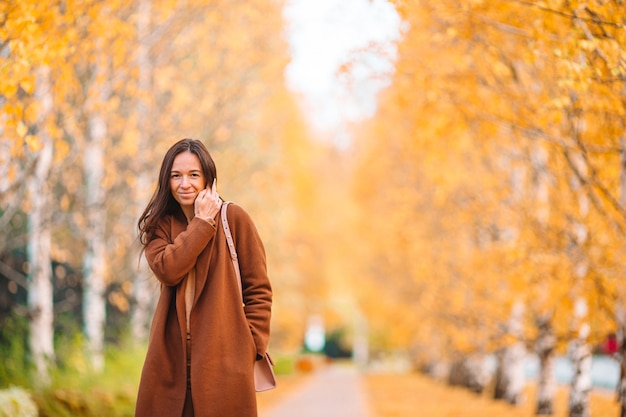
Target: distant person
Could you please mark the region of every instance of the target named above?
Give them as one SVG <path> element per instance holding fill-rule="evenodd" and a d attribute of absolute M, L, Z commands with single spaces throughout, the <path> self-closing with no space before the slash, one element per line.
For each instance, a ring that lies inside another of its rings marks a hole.
<path fill-rule="evenodd" d="M 245 307 L 242 306 L 242 298 L 219 215 L 223 202 L 216 189 L 216 167 L 207 149 L 200 140 L 184 139 L 174 144 L 165 155 L 161 166 L 156 190 L 138 221 L 139 239 L 150 267 L 161 284 L 161 291 L 152 322 L 148 348 L 141 376 L 135 413 L 135 417 L 257 417 L 256 395 L 253 374 L 254 362 L 264 356 L 269 338 L 272 292 L 266 269 L 264 246 L 249 215 L 238 205 L 230 204 L 227 211 L 229 224 L 239 257 Z"/>
<path fill-rule="evenodd" d="M 601 353 L 608 355 L 613 355 L 617 353 L 619 349 L 619 344 L 616 333 L 609 333 L 604 341 L 601 346 Z"/>

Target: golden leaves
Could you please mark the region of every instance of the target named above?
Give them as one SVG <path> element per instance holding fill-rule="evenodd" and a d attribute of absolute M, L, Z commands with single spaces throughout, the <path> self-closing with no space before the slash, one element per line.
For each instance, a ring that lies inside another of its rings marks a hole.
<path fill-rule="evenodd" d="M 25 142 L 31 152 L 35 153 L 39 151 L 41 149 L 42 145 L 41 143 L 36 136 L 32 135 L 27 135 L 24 139 Z"/>
<path fill-rule="evenodd" d="M 588 27 L 542 8 L 510 2 L 474 2 L 461 13 L 456 5 L 444 1 L 402 6 L 406 20 L 412 24 L 401 45 L 394 84 L 383 94 L 379 113 L 359 131 L 361 148 L 354 188 L 364 214 L 386 210 L 384 226 L 371 228 L 369 244 L 372 262 L 366 262 L 376 273 L 365 272 L 374 283 L 384 274 L 384 286 L 397 297 L 396 307 L 420 316 L 424 325 L 437 326 L 458 346 L 465 348 L 494 336 L 493 331 L 510 313 L 500 307 L 518 299 L 528 304 L 530 313 L 555 308 L 557 327 L 567 328 L 574 295 L 586 296 L 593 305 L 616 303 L 616 297 L 604 280 L 607 271 L 614 271 L 615 247 L 624 248 L 618 236 L 626 229 L 626 218 L 609 201 L 618 199 L 622 169 L 619 160 L 622 147 L 624 104 L 619 92 L 623 83 L 614 78 L 616 57 L 624 52 L 624 36 L 607 25 L 601 29 Z M 572 188 L 574 174 L 564 155 L 577 150 L 585 153 L 587 192 L 596 200 L 596 209 L 582 217 L 579 209 L 580 194 Z M 582 222 L 592 237 L 582 248 L 572 251 L 575 222 Z M 574 273 L 581 259 L 574 252 L 587 256 L 591 271 L 581 279 L 585 285 L 574 287 Z M 625 18 L 623 10 L 605 14 L 607 7 L 593 6 L 599 17 L 596 25 Z M 608 330 L 606 313 L 591 309 L 589 318 L 598 326 L 594 338 Z M 544 2 L 542 7 L 567 15 L 583 12 L 578 6 Z M 410 302 L 403 297 L 412 291 L 439 297 L 439 303 Z M 378 190 L 383 188 L 388 210 L 376 200 Z M 541 164 L 535 150 L 541 146 L 549 155 Z M 381 309 L 376 314 L 391 314 Z"/>
<path fill-rule="evenodd" d="M 16 129 L 17 134 L 21 137 L 25 137 L 28 131 L 28 127 L 22 122 L 19 122 Z"/>
<path fill-rule="evenodd" d="M 62 161 L 69 155 L 70 151 L 70 146 L 67 141 L 58 139 L 60 140 L 55 140 L 55 160 L 58 162 Z"/>

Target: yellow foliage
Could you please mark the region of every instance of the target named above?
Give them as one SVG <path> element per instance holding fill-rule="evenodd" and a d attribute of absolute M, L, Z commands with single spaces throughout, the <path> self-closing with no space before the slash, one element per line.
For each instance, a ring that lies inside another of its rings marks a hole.
<path fill-rule="evenodd" d="M 31 152 L 35 153 L 39 151 L 42 147 L 41 141 L 35 136 L 33 135 L 27 135 L 24 139 L 25 142 Z"/>
<path fill-rule="evenodd" d="M 28 128 L 23 122 L 19 122 L 16 129 L 17 134 L 21 137 L 26 137 L 26 135 L 28 132 Z"/>
<path fill-rule="evenodd" d="M 624 51 L 624 34 L 608 24 L 601 29 L 586 23 L 576 23 L 525 4 L 512 2 L 396 2 L 409 28 L 399 46 L 399 56 L 392 85 L 381 96 L 380 111 L 357 130 L 358 155 L 353 190 L 363 217 L 361 229 L 370 246 L 362 275 L 372 282 L 372 289 L 362 294 L 363 303 L 370 306 L 367 314 L 380 326 L 395 319 L 394 309 L 419 317 L 419 327 L 430 326 L 447 335 L 441 341 L 460 350 L 494 349 L 491 340 L 509 344 L 513 335 L 499 335 L 515 301 L 523 301 L 527 311 L 522 337 L 530 342 L 534 336 L 532 317 L 554 309 L 554 328 L 563 336 L 571 330 L 574 298 L 584 297 L 591 308 L 587 319 L 595 326 L 590 342 L 595 343 L 615 328 L 614 318 L 605 313 L 620 300 L 600 271 L 614 270 L 614 247 L 622 247 L 626 223 L 624 208 L 618 205 L 623 169 L 620 157 L 624 102 L 611 86 L 607 68 L 616 68 L 616 44 Z M 587 185 L 581 190 L 574 187 L 573 153 L 583 153 Z M 589 5 L 605 22 L 616 21 L 625 14 L 608 3 Z M 384 221 L 372 228 L 367 221 L 371 212 L 385 212 Z M 576 7 L 556 3 L 548 6 L 569 15 L 580 12 Z M 582 223 L 589 234 L 582 245 L 573 238 Z M 393 307 L 374 302 L 383 290 L 394 301 Z M 586 276 L 575 277 L 582 258 L 590 265 Z M 587 194 L 591 211 L 581 211 L 581 193 Z M 434 341 L 428 339 L 413 341 L 417 347 Z"/>
<path fill-rule="evenodd" d="M 536 405 L 536 387 L 530 384 L 525 387 L 522 404 L 513 406 L 503 401 L 494 401 L 490 397 L 491 393 L 476 394 L 462 387 L 452 387 L 440 381 L 435 381 L 427 376 L 413 373 L 406 374 L 371 374 L 366 377 L 367 396 L 375 416 L 383 417 L 414 417 L 417 409 L 421 417 L 459 416 L 474 417 L 527 417 L 534 414 Z M 619 405 L 612 396 L 605 393 L 592 391 L 590 398 L 590 417 L 600 417 L 618 415 Z M 554 410 L 557 416 L 565 416 L 568 409 L 568 391 L 566 387 L 558 387 L 555 397 Z"/>
<path fill-rule="evenodd" d="M 310 132 L 296 102 L 282 83 L 288 56 L 282 38 L 281 2 L 260 0 L 217 3 L 204 0 L 151 2 L 146 33 L 138 37 L 139 10 L 123 1 L 62 3 L 27 0 L 1 3 L 0 42 L 9 41 L 0 59 L 0 93 L 6 100 L 1 109 L 3 136 L 13 142 L 7 160 L 8 182 L 16 181 L 45 136 L 54 139 L 55 163 L 62 164 L 56 189 L 62 210 L 77 209 L 68 216 L 76 229 L 86 226 L 81 210 L 81 154 L 91 137 L 90 122 L 103 119 L 106 126 L 104 191 L 131 197 L 107 199 L 112 235 L 125 236 L 151 190 L 162 152 L 175 139 L 189 136 L 203 139 L 216 159 L 223 194 L 250 209 L 267 244 L 276 292 L 276 340 L 294 348 L 309 314 L 321 311 L 334 326 L 348 322 L 356 310 L 367 315 L 376 346 L 432 349 L 449 355 L 453 351 L 488 350 L 511 343 L 516 336 L 502 332 L 515 302 L 522 301 L 527 310 L 522 337 L 530 341 L 535 335 L 531 318 L 553 309 L 556 330 L 569 332 L 573 298 L 586 297 L 595 341 L 616 326 L 608 311 L 625 296 L 621 283 L 626 218 L 619 202 L 625 109 L 623 98 L 624 29 L 586 19 L 565 19 L 558 14 L 589 13 L 576 4 L 551 1 L 540 3 L 560 13 L 550 13 L 522 2 L 452 1 L 394 2 L 408 26 L 399 45 L 395 73 L 388 88 L 380 96 L 377 114 L 354 129 L 354 148 L 344 154 L 322 143 L 309 141 Z M 625 12 L 609 1 L 586 6 L 606 22 L 623 22 Z M 573 154 L 584 156 L 584 185 L 574 188 Z M 41 91 L 41 69 L 48 69 L 53 80 L 51 92 Z M 584 225 L 588 239 L 578 246 L 573 236 L 576 225 Z M 573 278 L 582 255 L 590 266 L 583 277 Z M 582 215 L 579 203 L 582 193 L 590 198 L 590 211 Z M 115 294 L 110 301 L 125 309 L 122 295 Z M 127 240 L 112 249 L 121 259 Z M 336 296 L 352 290 L 357 301 Z"/>

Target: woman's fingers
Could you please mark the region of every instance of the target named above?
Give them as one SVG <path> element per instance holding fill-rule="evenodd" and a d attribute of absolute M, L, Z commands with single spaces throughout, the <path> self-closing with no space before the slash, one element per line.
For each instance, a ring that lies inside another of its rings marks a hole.
<path fill-rule="evenodd" d="M 194 205 L 195 207 L 195 215 L 199 217 L 209 217 L 214 218 L 220 210 L 222 205 L 222 201 L 217 191 L 215 178 L 210 188 L 208 186 L 199 192 Z"/>

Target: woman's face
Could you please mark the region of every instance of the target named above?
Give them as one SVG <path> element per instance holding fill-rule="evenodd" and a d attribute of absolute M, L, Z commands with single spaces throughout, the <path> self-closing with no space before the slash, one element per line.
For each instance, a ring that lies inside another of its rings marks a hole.
<path fill-rule="evenodd" d="M 194 153 L 185 151 L 177 155 L 174 159 L 170 175 L 170 190 L 175 200 L 180 204 L 182 208 L 193 208 L 194 203 L 198 193 L 206 187 L 206 179 L 198 156 Z"/>

